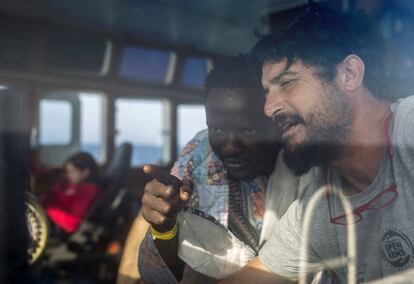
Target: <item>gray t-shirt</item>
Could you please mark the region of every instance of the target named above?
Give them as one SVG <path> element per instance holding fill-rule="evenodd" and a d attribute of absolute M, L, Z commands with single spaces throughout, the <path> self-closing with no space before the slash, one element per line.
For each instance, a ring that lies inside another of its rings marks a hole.
<path fill-rule="evenodd" d="M 389 131 L 391 153 L 386 152 L 377 175 L 371 185 L 364 191 L 349 198 L 357 219 L 362 218 L 356 223 L 357 261 L 357 276 L 358 282 L 376 279 L 414 267 L 414 95 L 391 105 L 393 115 Z M 341 179 L 338 173 L 333 169 L 323 170 L 319 168 L 313 168 L 311 173 L 312 179 L 302 196 L 292 204 L 277 226 L 272 235 L 259 254 L 260 260 L 272 272 L 294 280 L 298 280 L 299 264 L 299 250 L 301 242 L 301 230 L 303 215 L 310 197 L 327 182 L 328 188 L 341 192 Z M 337 217 L 345 213 L 338 197 L 332 194 L 324 196 L 314 211 L 311 225 L 308 255 L 309 263 L 308 268 L 312 270 L 325 260 L 332 259 L 346 254 L 347 226 L 331 222 Z M 346 267 L 332 269 L 342 282 L 346 282 Z M 337 222 L 342 223 L 339 217 Z"/>

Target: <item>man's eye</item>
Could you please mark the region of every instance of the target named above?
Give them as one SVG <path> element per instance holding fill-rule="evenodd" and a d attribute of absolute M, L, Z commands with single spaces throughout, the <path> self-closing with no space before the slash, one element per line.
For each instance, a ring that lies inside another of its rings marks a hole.
<path fill-rule="evenodd" d="M 291 85 L 293 85 L 291 84 L 297 80 L 291 79 L 293 80 L 289 80 L 280 82 L 280 85 L 283 89 L 283 87 L 287 87 Z"/>

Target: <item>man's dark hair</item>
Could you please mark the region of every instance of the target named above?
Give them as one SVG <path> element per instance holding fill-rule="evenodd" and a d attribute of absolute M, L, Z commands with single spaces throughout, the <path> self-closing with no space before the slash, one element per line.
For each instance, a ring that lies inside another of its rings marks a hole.
<path fill-rule="evenodd" d="M 336 75 L 336 66 L 344 60 L 348 55 L 355 54 L 363 60 L 365 68 L 364 84 L 371 93 L 378 97 L 383 97 L 384 70 L 385 42 L 374 22 L 362 11 L 343 12 L 323 7 L 318 7 L 314 4 L 307 7 L 289 26 L 283 33 L 269 35 L 262 38 L 251 51 L 251 55 L 257 59 L 260 66 L 266 63 L 277 63 L 287 58 L 287 69 L 296 60 L 301 60 L 305 65 L 315 67 L 323 80 L 332 81 Z"/>
<path fill-rule="evenodd" d="M 228 58 L 217 62 L 212 70 L 207 75 L 205 81 L 205 97 L 207 97 L 212 88 L 229 89 L 244 89 L 255 94 L 263 94 L 263 90 L 259 79 L 257 76 L 257 72 L 254 70 L 257 66 L 253 60 L 247 55 L 242 54 L 237 56 Z"/>

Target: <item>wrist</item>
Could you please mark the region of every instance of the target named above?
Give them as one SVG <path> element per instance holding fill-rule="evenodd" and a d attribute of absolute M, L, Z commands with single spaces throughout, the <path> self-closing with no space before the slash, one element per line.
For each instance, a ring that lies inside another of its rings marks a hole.
<path fill-rule="evenodd" d="M 153 239 L 166 240 L 170 240 L 174 238 L 177 234 L 178 229 L 177 227 L 177 223 L 175 223 L 173 227 L 169 230 L 164 232 L 160 232 L 157 230 L 151 225 L 150 228 L 150 232 L 152 236 Z"/>

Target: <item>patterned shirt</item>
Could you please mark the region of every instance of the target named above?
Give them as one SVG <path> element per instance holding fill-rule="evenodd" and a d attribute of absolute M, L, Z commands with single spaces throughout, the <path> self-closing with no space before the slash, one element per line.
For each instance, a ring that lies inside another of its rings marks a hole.
<path fill-rule="evenodd" d="M 229 203 L 229 181 L 225 170 L 221 161 L 214 153 L 209 145 L 208 136 L 208 130 L 202 130 L 185 146 L 178 159 L 171 171 L 171 173 L 179 178 L 187 177 L 193 181 L 194 185 L 194 189 L 190 199 L 185 206 L 195 208 L 213 217 L 226 227 L 228 226 Z M 140 248 L 139 265 L 139 269 L 144 281 L 152 283 L 177 283 L 177 281 L 172 273 L 161 257 L 150 235 L 148 233 Z M 255 179 L 244 183 L 244 187 L 249 190 L 248 194 L 250 198 L 249 203 L 251 205 L 250 216 L 259 233 L 262 227 L 265 204 L 263 179 Z"/>

